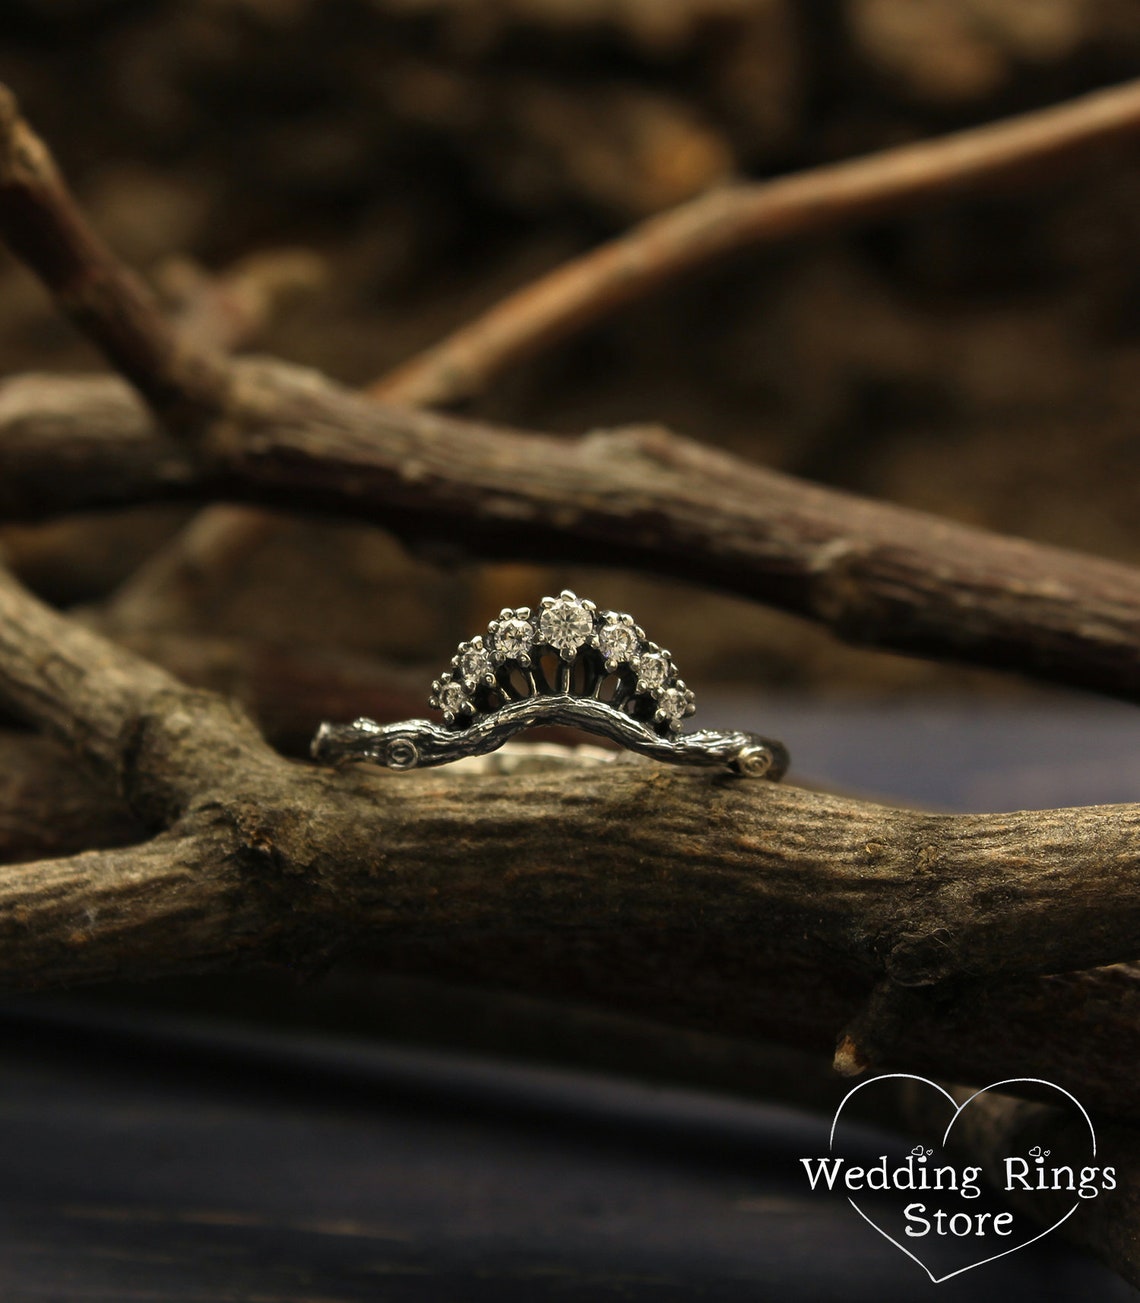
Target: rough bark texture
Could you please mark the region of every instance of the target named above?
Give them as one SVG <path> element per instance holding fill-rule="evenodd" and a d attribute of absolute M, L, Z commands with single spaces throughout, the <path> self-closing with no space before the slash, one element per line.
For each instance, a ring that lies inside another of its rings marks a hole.
<path fill-rule="evenodd" d="M 111 788 L 78 765 L 69 749 L 50 739 L 13 732 L 0 732 L 0 863 L 6 864 L 72 854 L 84 850 L 120 846 L 141 840 L 146 832 Z"/>
<path fill-rule="evenodd" d="M 531 778 L 320 771 L 276 758 L 245 719 L 214 697 L 182 688 L 161 671 L 55 615 L 8 580 L 0 588 L 0 688 L 32 721 L 71 741 L 101 772 L 113 775 L 138 818 L 161 827 L 189 818 L 202 866 L 192 883 L 176 880 L 180 897 L 201 893 L 200 909 L 232 889 L 232 857 L 249 856 L 256 891 L 271 886 L 308 926 L 331 932 L 349 918 L 380 933 L 435 935 L 493 929 L 504 935 L 560 930 L 621 931 L 635 919 L 647 931 L 696 929 L 742 960 L 757 949 L 791 963 L 829 961 L 909 985 L 999 974 L 1043 974 L 1128 959 L 1140 949 L 1140 909 L 1128 905 L 1140 880 L 1136 806 L 989 816 L 936 816 L 624 761 L 609 769 Z M 49 971 L 40 961 L 67 937 L 80 938 L 75 963 L 94 977 L 125 967 L 192 962 L 193 947 L 178 955 L 165 937 L 155 944 L 141 927 L 130 950 L 104 907 L 85 927 L 60 909 L 61 868 L 26 865 L 7 919 L 18 920 L 0 968 L 10 978 Z M 152 851 L 142 847 L 137 875 L 145 879 Z M 220 881 L 206 869 L 211 838 Z M 596 873 L 598 848 L 605 846 L 607 872 Z M 133 878 L 123 909 L 137 904 Z"/>
<path fill-rule="evenodd" d="M 1140 688 L 1140 575 L 1129 566 L 1000 535 L 795 480 L 654 428 L 599 432 L 571 441 L 377 405 L 309 373 L 277 362 L 235 362 L 231 417 L 215 428 L 202 469 L 170 439 L 150 432 L 144 412 L 121 385 L 109 379 L 54 381 L 46 414 L 45 381 L 24 378 L 0 394 L 0 514 L 19 517 L 141 498 L 225 495 L 301 509 L 349 514 L 386 526 L 437 556 L 519 556 L 612 564 L 701 581 L 817 620 L 850 642 L 1004 668 L 1135 699 Z"/>
<path fill-rule="evenodd" d="M 1139 1028 L 1135 970 L 1108 966 L 1140 954 L 1138 805 L 981 816 L 937 816 L 633 762 L 529 775 L 331 773 L 280 758 L 239 708 L 173 677 L 46 607 L 0 576 L 0 699 L 30 722 L 66 741 L 117 793 L 148 841 L 12 866 L 0 881 L 0 983 L 27 987 L 274 962 L 313 965 L 351 945 L 366 944 L 396 970 L 462 974 L 588 997 L 718 1030 L 817 1043 L 846 1026 L 837 1061 L 849 1072 L 905 1055 L 909 1067 L 960 1078 L 1037 1070 L 1105 1108 L 1134 1118 L 1137 1090 L 1125 1071 Z M 603 560 L 700 580 L 814 617 L 852 640 L 1000 666 L 1135 696 L 1140 579 L 1129 570 L 800 484 L 653 430 L 607 432 L 574 442 L 378 407 L 312 374 L 277 363 L 230 364 L 179 337 L 85 225 L 44 147 L 0 96 L 0 228 L 70 314 L 146 398 L 169 434 L 157 437 L 123 392 L 97 382 L 25 382 L 5 395 L 4 509 L 16 515 L 159 496 L 219 495 L 356 514 L 437 550 Z M 888 193 L 916 197 L 1133 129 L 1140 93 L 1133 87 L 1017 128 L 970 139 L 965 160 L 947 143 L 932 175 L 929 149 L 883 160 L 877 198 L 856 165 L 832 177 L 849 210 L 874 211 Z M 690 232 L 630 294 L 751 235 L 756 210 L 736 228 L 723 198 L 710 199 Z M 1132 1199 L 1107 1209 L 1094 1242 L 1135 1278 Z M 775 192 L 796 230 L 833 219 L 793 185 Z M 630 296 L 601 277 L 605 304 Z M 77 392 L 100 401 L 95 422 Z"/>

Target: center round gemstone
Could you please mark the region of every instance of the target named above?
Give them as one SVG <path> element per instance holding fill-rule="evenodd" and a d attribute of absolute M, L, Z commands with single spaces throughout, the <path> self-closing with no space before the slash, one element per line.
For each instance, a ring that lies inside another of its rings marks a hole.
<path fill-rule="evenodd" d="M 572 654 L 588 640 L 593 630 L 592 614 L 578 602 L 567 599 L 559 599 L 542 611 L 539 624 L 539 639 L 566 654 Z"/>

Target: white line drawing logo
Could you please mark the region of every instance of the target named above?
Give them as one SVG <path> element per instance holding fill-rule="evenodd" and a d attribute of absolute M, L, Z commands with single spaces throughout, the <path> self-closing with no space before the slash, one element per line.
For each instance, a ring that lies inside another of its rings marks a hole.
<path fill-rule="evenodd" d="M 976 1091 L 960 1104 L 939 1084 L 914 1073 L 889 1073 L 869 1078 L 853 1087 L 839 1104 L 833 1117 L 829 1137 L 829 1157 L 801 1159 L 813 1191 L 819 1186 L 845 1191 L 852 1208 L 885 1239 L 917 1264 L 935 1285 L 1020 1250 L 1052 1233 L 1077 1211 L 1082 1201 L 1116 1187 L 1115 1168 L 1094 1166 L 1075 1168 L 1066 1164 L 1049 1166 L 1050 1151 L 1035 1144 L 1026 1157 L 1011 1155 L 1003 1160 L 1006 1191 L 1074 1191 L 1074 1202 L 1058 1219 L 1031 1237 L 953 1270 L 940 1274 L 875 1220 L 852 1195 L 853 1190 L 922 1192 L 923 1199 L 936 1192 L 950 1191 L 958 1198 L 971 1199 L 983 1193 L 977 1183 L 982 1168 L 926 1165 L 934 1150 L 917 1145 L 904 1162 L 890 1171 L 886 1156 L 868 1167 L 846 1166 L 846 1159 L 835 1156 L 836 1132 L 845 1107 L 858 1092 L 878 1082 L 906 1080 L 931 1088 L 946 1100 L 953 1111 L 940 1141 L 945 1146 L 957 1121 L 973 1103 L 988 1092 L 1021 1085 L 1044 1086 L 1066 1098 L 1078 1112 L 1088 1130 L 1091 1157 L 1097 1157 L 1097 1141 L 1092 1121 L 1082 1104 L 1067 1089 L 1039 1078 L 1027 1077 L 1002 1079 Z M 925 1202 L 913 1202 L 905 1208 L 906 1235 L 922 1239 L 936 1229 L 937 1236 L 986 1237 L 986 1244 L 1013 1233 L 1014 1212 L 969 1214 L 959 1210 L 951 1215 L 942 1210 L 928 1212 Z"/>

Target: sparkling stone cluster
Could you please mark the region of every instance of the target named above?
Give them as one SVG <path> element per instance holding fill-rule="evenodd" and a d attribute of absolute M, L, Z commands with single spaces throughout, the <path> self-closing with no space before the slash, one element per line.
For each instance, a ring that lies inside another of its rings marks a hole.
<path fill-rule="evenodd" d="M 599 653 L 607 673 L 624 673 L 637 680 L 633 695 L 654 703 L 653 723 L 678 732 L 683 719 L 695 712 L 694 694 L 677 675 L 670 653 L 649 640 L 630 615 L 612 611 L 600 612 L 594 603 L 578 598 L 571 590 L 563 590 L 558 597 L 544 597 L 537 612 L 528 607 L 506 608 L 490 624 L 486 635 L 461 643 L 449 669 L 433 682 L 429 704 L 442 712 L 446 723 L 463 727 L 482 711 L 478 703 L 481 689 L 495 689 L 499 670 L 529 670 L 538 658 L 552 649 L 568 664 L 587 648 Z"/>

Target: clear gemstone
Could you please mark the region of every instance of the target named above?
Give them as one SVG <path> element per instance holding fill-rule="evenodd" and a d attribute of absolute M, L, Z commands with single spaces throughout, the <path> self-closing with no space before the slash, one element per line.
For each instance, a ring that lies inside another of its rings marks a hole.
<path fill-rule="evenodd" d="M 629 660 L 636 654 L 639 643 L 634 630 L 625 624 L 611 623 L 603 626 L 599 633 L 598 646 L 605 659 L 619 662 Z"/>
<path fill-rule="evenodd" d="M 501 621 L 494 638 L 495 650 L 502 659 L 515 659 L 530 651 L 534 638 L 534 629 L 530 622 L 519 618 L 512 618 Z"/>
<path fill-rule="evenodd" d="M 479 646 L 469 648 L 462 653 L 459 659 L 459 670 L 467 682 L 473 684 L 482 681 L 485 675 L 493 673 L 493 667 L 486 648 Z"/>
<path fill-rule="evenodd" d="M 676 688 L 669 688 L 664 691 L 658 700 L 658 710 L 671 720 L 681 720 L 685 715 L 688 702 L 687 694 Z"/>
<path fill-rule="evenodd" d="M 639 682 L 649 689 L 659 688 L 665 684 L 669 674 L 669 664 L 667 659 L 659 653 L 652 653 L 641 656 L 637 664 Z"/>
<path fill-rule="evenodd" d="M 468 709 L 470 705 L 463 685 L 455 680 L 442 685 L 438 695 L 440 704 L 440 708 L 443 712 L 457 715 Z"/>
<path fill-rule="evenodd" d="M 542 611 L 538 628 L 540 640 L 567 654 L 573 653 L 590 638 L 593 631 L 593 615 L 580 602 L 570 599 L 558 599 Z"/>

